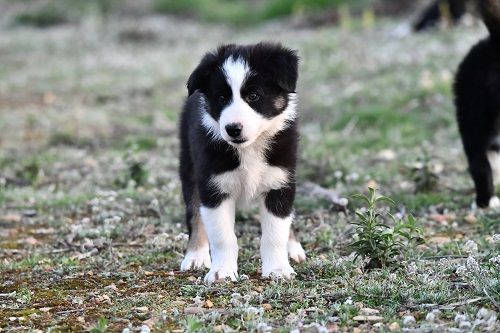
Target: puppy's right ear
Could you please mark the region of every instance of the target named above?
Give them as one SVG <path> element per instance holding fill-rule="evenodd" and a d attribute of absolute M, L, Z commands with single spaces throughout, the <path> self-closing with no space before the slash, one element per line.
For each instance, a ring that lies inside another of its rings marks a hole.
<path fill-rule="evenodd" d="M 217 59 L 216 55 L 212 53 L 207 53 L 203 58 L 199 64 L 192 73 L 189 78 L 187 82 L 188 94 L 190 97 L 197 89 L 205 93 L 208 89 L 209 82 L 210 76 L 215 68 L 216 67 Z"/>

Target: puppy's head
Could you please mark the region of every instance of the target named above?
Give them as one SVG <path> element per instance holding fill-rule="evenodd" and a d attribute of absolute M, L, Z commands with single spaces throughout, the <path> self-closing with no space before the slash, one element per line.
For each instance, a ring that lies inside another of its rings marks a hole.
<path fill-rule="evenodd" d="M 248 46 L 226 45 L 219 47 L 216 52 L 206 54 L 200 63 L 191 75 L 187 84 L 189 96 L 198 90 L 204 94 L 208 105 L 203 116 L 203 125 L 215 135 L 223 139 L 233 146 L 241 148 L 251 145 L 263 132 L 277 132 L 285 126 L 286 122 L 295 117 L 294 100 L 297 78 L 298 57 L 294 51 L 285 48 L 278 44 L 262 43 Z"/>

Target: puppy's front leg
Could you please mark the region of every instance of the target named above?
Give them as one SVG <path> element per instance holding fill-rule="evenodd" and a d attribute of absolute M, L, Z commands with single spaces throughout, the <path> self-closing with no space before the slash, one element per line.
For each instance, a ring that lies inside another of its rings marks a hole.
<path fill-rule="evenodd" d="M 204 280 L 208 283 L 223 280 L 228 277 L 234 282 L 238 275 L 237 270 L 238 248 L 236 236 L 234 231 L 235 215 L 235 203 L 233 199 L 228 198 L 220 203 L 217 207 L 213 208 L 202 206 L 200 209 L 201 217 L 207 233 L 210 246 L 212 265 Z"/>
<path fill-rule="evenodd" d="M 287 197 L 280 195 L 280 190 L 272 190 L 261 202 L 260 208 L 262 235 L 261 244 L 262 276 L 267 277 L 272 276 L 289 278 L 295 273 L 288 260 L 288 251 L 287 246 L 289 238 L 291 224 L 293 220 L 293 215 L 290 201 L 288 204 L 282 200 L 287 201 Z"/>

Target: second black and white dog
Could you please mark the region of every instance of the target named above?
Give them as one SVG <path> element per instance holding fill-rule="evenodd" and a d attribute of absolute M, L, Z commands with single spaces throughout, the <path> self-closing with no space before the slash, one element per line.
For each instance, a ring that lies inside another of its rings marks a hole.
<path fill-rule="evenodd" d="M 180 173 L 190 238 L 186 255 L 181 264 L 181 270 L 204 267 L 210 268 L 204 279 L 208 283 L 229 278 L 235 281 L 238 275 L 238 246 L 235 234 L 235 210 L 255 202 L 259 203 L 262 234 L 260 250 L 262 262 L 262 276 L 290 277 L 294 272 L 288 261 L 289 256 L 297 262 L 305 261 L 305 252 L 295 238 L 291 229 L 295 191 L 295 173 L 298 142 L 296 100 L 296 86 L 298 75 L 298 58 L 295 52 L 278 44 L 262 43 L 248 46 L 226 45 L 219 47 L 216 51 L 206 54 L 187 81 L 188 97 L 180 121 Z"/>

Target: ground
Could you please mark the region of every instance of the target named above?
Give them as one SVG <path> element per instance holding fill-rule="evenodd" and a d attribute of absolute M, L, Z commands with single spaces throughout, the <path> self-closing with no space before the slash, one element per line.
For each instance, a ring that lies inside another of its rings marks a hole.
<path fill-rule="evenodd" d="M 123 331 L 225 332 L 236 331 L 282 332 L 389 331 L 499 331 L 495 315 L 500 309 L 500 213 L 490 210 L 472 210 L 473 191 L 455 122 L 451 91 L 454 70 L 469 48 L 487 32 L 480 24 L 419 35 L 401 34 L 401 19 L 379 20 L 373 25 L 354 24 L 340 27 L 297 28 L 288 20 L 235 29 L 229 26 L 151 14 L 106 19 L 91 14 L 80 21 L 43 29 L 13 25 L 5 18 L 0 23 L 0 331 Z M 295 227 L 308 256 L 307 263 L 293 265 L 298 275 L 291 281 L 259 279 L 259 217 L 254 211 L 239 213 L 237 224 L 240 252 L 240 281 L 207 286 L 203 282 L 204 271 L 184 273 L 178 270 L 187 242 L 177 168 L 178 162 L 177 118 L 186 94 L 185 81 L 203 54 L 223 42 L 251 43 L 263 40 L 280 41 L 300 54 L 299 104 L 301 140 Z M 392 213 L 403 217 L 411 213 L 421 226 L 425 243 L 402 251 L 397 264 L 369 270 L 352 253 L 354 211 L 364 204 L 350 197 L 353 193 L 366 193 L 369 185 L 397 201 Z M 346 211 L 321 194 L 332 190 L 349 200 Z"/>

